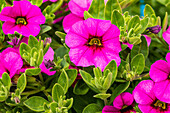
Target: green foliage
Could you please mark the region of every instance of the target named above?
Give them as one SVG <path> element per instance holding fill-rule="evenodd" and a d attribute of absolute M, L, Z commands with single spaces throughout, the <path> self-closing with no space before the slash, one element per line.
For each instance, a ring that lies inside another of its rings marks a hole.
<path fill-rule="evenodd" d="M 17 90 L 18 88 L 20 95 L 24 90 L 25 88 L 27 83 L 26 79 L 26 75 L 23 73 L 19 78 L 17 84 Z"/>
<path fill-rule="evenodd" d="M 107 20 L 111 20 L 111 16 L 113 12 L 113 10 L 117 10 L 121 15 L 122 11 L 120 5 L 118 1 L 119 0 L 108 0 L 106 4 L 105 11 L 105 19 Z M 114 18 L 112 19 L 117 19 L 118 18 Z M 119 15 L 118 16 L 122 19 Z M 115 14 L 115 16 L 116 16 L 116 15 Z M 116 21 L 117 20 L 115 20 L 115 21 Z M 113 24 L 114 24 L 114 23 L 113 22 Z"/>
<path fill-rule="evenodd" d="M 141 53 L 144 55 L 145 59 L 148 57 L 149 52 L 149 48 L 145 37 L 143 35 L 141 38 L 142 42 L 140 44 L 136 45 L 134 45 L 131 51 L 131 59 L 138 54 Z"/>
<path fill-rule="evenodd" d="M 96 104 L 92 103 L 92 104 L 87 105 L 84 109 L 82 113 L 95 113 L 102 110 L 103 109 L 99 108 L 101 107 Z"/>
<path fill-rule="evenodd" d="M 52 97 L 54 101 L 59 102 L 60 98 L 64 96 L 64 90 L 62 86 L 60 84 L 56 83 L 53 87 L 52 92 Z"/>
<path fill-rule="evenodd" d="M 141 74 L 143 72 L 145 65 L 145 59 L 142 53 L 138 54 L 134 57 L 133 58 L 131 62 L 131 68 L 133 71 L 134 72 L 138 74 Z"/>
<path fill-rule="evenodd" d="M 93 0 L 90 7 L 88 11 L 94 18 L 103 19 L 104 19 L 104 11 L 105 5 L 104 0 Z"/>
<path fill-rule="evenodd" d="M 43 4 L 43 0 L 31 0 L 31 2 L 33 5 L 37 5 L 38 7 L 41 6 L 42 2 Z"/>
<path fill-rule="evenodd" d="M 118 10 L 113 10 L 111 18 L 111 23 L 117 26 L 118 28 L 123 27 L 124 27 L 125 24 L 124 19 L 121 13 L 118 12 Z"/>
<path fill-rule="evenodd" d="M 114 99 L 128 88 L 130 84 L 130 81 L 127 82 L 123 84 L 118 85 L 113 91 L 113 92 L 110 98 L 110 103 L 112 103 Z"/>
<path fill-rule="evenodd" d="M 79 80 L 74 87 L 73 92 L 75 93 L 73 94 L 80 95 L 84 95 L 89 91 L 89 87 L 81 80 Z"/>
<path fill-rule="evenodd" d="M 38 75 L 41 71 L 41 69 L 39 68 L 29 68 L 31 69 L 26 69 L 25 74 L 28 75 L 32 76 L 33 75 Z"/>
<path fill-rule="evenodd" d="M 49 102 L 43 98 L 39 96 L 32 96 L 32 97 L 28 99 L 25 101 L 24 100 L 24 105 L 28 107 L 30 109 L 34 111 L 39 112 L 44 111 L 44 106 L 45 102 L 47 104 L 49 104 Z"/>
<path fill-rule="evenodd" d="M 93 17 L 88 11 L 84 11 L 84 18 L 85 20 L 89 18 L 93 18 Z"/>

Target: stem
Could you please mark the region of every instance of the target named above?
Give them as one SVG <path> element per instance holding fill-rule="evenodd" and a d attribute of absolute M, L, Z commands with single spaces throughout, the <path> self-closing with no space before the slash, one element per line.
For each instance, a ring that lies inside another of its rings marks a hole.
<path fill-rule="evenodd" d="M 26 88 L 33 89 L 38 89 L 36 87 L 30 86 L 26 86 Z"/>
<path fill-rule="evenodd" d="M 104 99 L 104 104 L 107 105 L 108 103 L 107 99 Z"/>
<path fill-rule="evenodd" d="M 39 89 L 30 91 L 26 92 L 24 92 L 20 95 L 30 95 L 35 94 L 41 91 L 42 90 L 37 90 Z"/>
<path fill-rule="evenodd" d="M 40 72 L 39 77 L 41 81 L 43 85 L 44 83 L 44 82 L 42 74 Z"/>
<path fill-rule="evenodd" d="M 169 48 L 167 44 L 162 40 L 163 39 L 156 35 L 154 36 L 162 43 L 165 48 L 169 50 Z"/>

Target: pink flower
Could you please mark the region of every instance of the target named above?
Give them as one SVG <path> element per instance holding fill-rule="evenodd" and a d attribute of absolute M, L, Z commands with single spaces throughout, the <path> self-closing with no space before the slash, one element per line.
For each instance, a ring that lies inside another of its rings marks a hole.
<path fill-rule="evenodd" d="M 11 78 L 16 74 L 17 70 L 21 69 L 23 65 L 23 62 L 21 57 L 15 49 L 9 47 L 2 51 L 2 53 L 0 53 L 0 78 L 1 78 L 3 73 L 6 72 L 10 75 L 10 79 Z"/>
<path fill-rule="evenodd" d="M 170 75 L 169 77 L 170 71 L 170 54 L 169 52 L 166 56 L 166 58 L 167 62 L 163 60 L 159 60 L 157 61 L 153 64 L 151 66 L 149 74 L 150 74 L 150 78 L 155 82 L 154 91 L 156 97 L 160 100 L 165 102 L 170 103 Z"/>
<path fill-rule="evenodd" d="M 54 58 L 54 52 L 52 48 L 50 46 L 49 49 L 45 55 L 44 56 L 43 62 L 42 62 L 40 66 L 41 72 L 42 72 L 48 75 L 54 75 L 56 71 L 51 71 L 49 70 L 53 67 L 48 68 L 45 66 L 44 61 L 47 60 L 47 61 L 51 60 L 51 62 Z M 24 42 L 24 43 L 28 44 L 28 40 L 29 38 L 28 37 L 24 37 L 21 41 L 20 43 Z M 24 71 L 28 68 L 33 68 L 35 67 L 30 67 L 26 66 L 28 67 L 23 67 L 22 69 L 18 71 L 18 73 L 21 72 L 26 72 Z M 19 54 L 19 47 L 14 47 L 14 48 Z"/>
<path fill-rule="evenodd" d="M 162 35 L 164 39 L 168 44 L 168 45 L 170 45 L 170 25 L 168 29 L 166 30 L 168 31 L 165 31 Z M 169 50 L 170 50 L 170 46 L 169 46 Z"/>
<path fill-rule="evenodd" d="M 84 19 L 84 11 L 88 11 L 89 8 L 93 0 L 70 0 L 68 4 L 68 6 L 71 12 L 69 15 L 65 16 L 64 20 L 63 21 L 63 27 L 65 32 L 68 33 L 72 25 L 79 21 L 83 21 Z M 106 4 L 106 2 L 109 0 L 104 0 Z"/>
<path fill-rule="evenodd" d="M 7 34 L 14 34 L 15 30 L 16 31 L 21 34 L 25 36 L 29 37 L 29 35 L 33 35 L 34 36 L 38 35 L 40 31 L 40 27 L 39 24 L 44 24 L 46 19 L 45 18 L 41 12 L 40 8 L 39 7 L 35 5 L 30 5 L 32 4 L 28 1 L 24 0 L 25 1 L 16 1 L 12 2 L 14 3 L 13 7 L 8 7 L 10 6 L 3 8 L 3 9 L 0 14 L 0 20 L 5 22 L 2 27 L 4 33 Z"/>
<path fill-rule="evenodd" d="M 151 42 L 151 38 L 146 35 L 143 35 L 146 39 L 148 46 L 149 46 Z M 128 42 L 125 43 L 124 41 L 123 44 L 128 45 L 128 46 L 131 50 L 133 46 L 133 44 L 129 44 Z"/>
<path fill-rule="evenodd" d="M 125 92 L 121 94 L 115 98 L 113 102 L 113 106 L 109 106 L 107 105 L 103 108 L 102 113 L 132 113 L 130 112 L 136 113 L 136 112 L 133 108 L 133 102 L 134 100 L 132 94 L 129 93 L 129 92 Z"/>
<path fill-rule="evenodd" d="M 118 66 L 119 66 L 121 60 L 119 56 L 119 52 L 121 51 L 121 46 L 119 40 L 120 30 L 108 20 L 104 20 L 96 19 L 89 18 L 89 19 L 82 21 L 80 21 L 74 24 L 66 36 L 65 41 L 65 42 L 70 49 L 69 54 L 71 60 L 76 66 L 80 66 L 87 67 L 93 65 L 94 65 L 101 68 L 101 70 L 104 70 L 105 66 L 112 60 L 115 60 Z"/>
<path fill-rule="evenodd" d="M 153 91 L 155 86 L 154 87 L 154 82 L 151 80 L 144 80 L 140 82 L 135 88 L 133 92 L 133 95 L 135 100 L 138 104 L 139 109 L 143 112 L 141 113 L 169 113 L 170 111 L 170 104 L 164 102 L 159 100 L 160 99 L 157 99 Z"/>

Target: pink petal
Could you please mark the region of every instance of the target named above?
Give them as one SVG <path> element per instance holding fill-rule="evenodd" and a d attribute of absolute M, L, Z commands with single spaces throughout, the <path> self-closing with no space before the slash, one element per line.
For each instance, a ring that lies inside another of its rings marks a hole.
<path fill-rule="evenodd" d="M 89 35 L 88 31 L 85 26 L 85 24 L 84 26 L 85 21 L 78 21 L 80 22 L 76 22 L 72 27 L 70 30 L 70 32 L 74 33 L 80 36 L 85 39 L 89 39 Z"/>
<path fill-rule="evenodd" d="M 97 25 L 97 36 L 99 37 L 104 35 L 104 34 L 112 25 L 110 20 L 105 20 L 105 21 L 98 19 L 97 20 L 98 24 Z"/>
<path fill-rule="evenodd" d="M 2 52 L 3 64 L 6 69 L 9 69 L 7 70 L 11 73 L 10 74 L 11 79 L 15 74 L 17 70 L 22 68 L 23 64 L 23 62 L 21 56 L 15 51 L 16 50 L 12 48 L 8 48 L 6 49 Z"/>
<path fill-rule="evenodd" d="M 162 35 L 165 41 L 170 45 L 170 25 L 168 29 L 166 30 L 168 31 L 165 31 Z"/>
<path fill-rule="evenodd" d="M 170 53 L 167 53 L 166 58 L 167 63 L 168 61 L 169 68 L 170 66 Z"/>
<path fill-rule="evenodd" d="M 113 106 L 118 109 L 122 109 L 122 108 L 124 105 L 123 100 L 121 96 L 122 95 L 120 95 L 116 97 L 113 102 Z"/>
<path fill-rule="evenodd" d="M 39 25 L 37 24 L 28 24 L 25 26 L 29 29 L 30 33 L 29 35 L 37 36 L 39 33 L 41 29 Z M 27 37 L 29 37 L 28 35 Z"/>
<path fill-rule="evenodd" d="M 102 51 L 105 56 L 108 60 L 108 61 L 107 65 L 111 60 L 115 60 L 117 64 L 117 66 L 119 66 L 121 62 L 121 60 L 119 56 L 119 52 L 115 50 L 110 49 L 103 47 Z"/>
<path fill-rule="evenodd" d="M 102 108 L 102 113 L 122 113 L 118 110 L 120 109 L 114 108 L 116 107 L 105 105 L 107 106 L 104 106 L 103 110 Z"/>
<path fill-rule="evenodd" d="M 143 35 L 146 39 L 148 46 L 149 46 L 151 42 L 151 38 L 149 36 L 145 35 Z"/>
<path fill-rule="evenodd" d="M 123 42 L 123 44 L 127 45 L 131 50 L 133 46 L 134 45 L 127 42 Z"/>
<path fill-rule="evenodd" d="M 80 47 L 72 49 L 72 47 L 69 52 L 70 60 L 77 66 L 82 66 L 86 67 L 92 65 L 93 65 L 92 60 L 91 62 L 93 54 L 93 50 L 86 46 L 80 46 Z"/>
<path fill-rule="evenodd" d="M 14 1 L 13 4 L 14 4 L 11 11 L 13 11 L 11 13 L 16 17 L 22 16 L 21 5 L 20 3 L 24 2 L 22 1 Z"/>
<path fill-rule="evenodd" d="M 84 11 L 88 11 L 89 8 L 92 1 L 93 0 L 71 0 L 68 4 L 69 8 L 73 14 L 77 15 L 81 17 L 84 17 Z"/>
<path fill-rule="evenodd" d="M 86 20 L 85 20 L 84 24 L 86 27 L 86 28 L 90 35 L 95 36 L 97 36 L 97 31 L 98 27 L 97 29 L 98 25 L 97 26 L 98 22 L 97 19 L 90 18 Z"/>
<path fill-rule="evenodd" d="M 161 101 L 168 103 L 170 103 L 170 81 L 168 80 L 164 80 L 166 81 L 157 82 L 155 83 L 154 90 L 155 96 Z"/>
<path fill-rule="evenodd" d="M 26 0 L 22 1 L 14 1 L 14 7 L 18 7 L 18 10 L 20 10 L 20 15 L 17 16 L 24 16 L 22 17 L 26 16 L 29 11 L 31 7 L 32 6 L 30 2 Z"/>
<path fill-rule="evenodd" d="M 125 105 L 129 106 L 132 105 L 132 104 L 134 100 L 132 94 L 128 92 L 125 92 L 121 94 L 122 99 L 124 104 Z"/>
<path fill-rule="evenodd" d="M 7 35 L 8 34 L 14 34 L 15 31 L 19 32 L 20 30 L 18 26 L 16 25 L 15 24 L 15 23 L 8 21 L 7 21 L 3 24 L 2 28 L 3 32 Z"/>
<path fill-rule="evenodd" d="M 29 24 L 44 24 L 46 20 L 45 16 L 41 15 L 37 16 L 35 16 L 31 18 L 30 18 L 27 20 Z"/>
<path fill-rule="evenodd" d="M 39 7 L 35 5 L 31 5 L 31 6 L 26 16 L 27 21 L 28 20 L 31 18 L 32 18 L 36 16 L 43 16 L 43 15 L 40 8 Z M 43 24 L 46 22 L 43 20 L 44 23 L 40 23 Z"/>
<path fill-rule="evenodd" d="M 113 25 L 106 31 L 106 32 L 103 37 L 103 41 L 105 41 L 115 38 L 119 38 L 120 32 L 120 31 L 117 26 Z"/>
<path fill-rule="evenodd" d="M 52 48 L 50 46 L 49 48 L 45 55 L 44 54 L 44 59 L 49 60 L 51 60 L 51 62 L 54 58 L 54 52 Z"/>
<path fill-rule="evenodd" d="M 65 42 L 69 48 L 72 48 L 85 45 L 88 41 L 88 40 L 83 37 L 72 32 L 70 32 L 66 35 Z"/>
<path fill-rule="evenodd" d="M 151 78 L 154 82 L 159 82 L 167 79 L 169 75 L 169 70 L 168 63 L 166 61 L 162 60 L 159 60 L 157 61 L 153 64 L 152 64 L 150 69 L 149 74 Z"/>
<path fill-rule="evenodd" d="M 112 49 L 112 50 L 117 52 L 118 54 L 122 49 L 121 50 L 121 45 L 119 39 L 120 38 L 113 38 L 115 39 L 111 39 L 103 42 L 103 46 L 106 48 Z"/>
<path fill-rule="evenodd" d="M 0 78 L 2 78 L 2 75 L 5 71 L 6 73 L 6 71 L 2 62 L 3 62 L 2 56 L 0 52 Z"/>
<path fill-rule="evenodd" d="M 152 104 L 155 100 L 156 98 L 153 91 L 154 83 L 152 80 L 144 80 L 142 81 L 137 85 L 133 91 L 133 96 L 136 102 L 143 105 Z"/>
<path fill-rule="evenodd" d="M 139 108 L 142 112 L 143 113 L 158 113 L 156 112 L 151 111 L 155 109 L 156 108 L 154 108 L 150 105 L 143 105 L 139 104 L 138 106 Z"/>
<path fill-rule="evenodd" d="M 42 64 L 40 66 L 41 72 L 42 72 L 48 75 L 53 75 L 57 72 L 55 71 L 50 71 L 51 68 L 47 69 L 43 61 Z"/>
<path fill-rule="evenodd" d="M 9 21 L 15 23 L 15 19 L 13 14 L 11 14 L 12 7 L 4 7 L 1 12 L 0 15 L 0 20 L 3 21 Z"/>
<path fill-rule="evenodd" d="M 83 19 L 83 18 L 78 16 L 71 13 L 70 14 L 64 17 L 63 22 L 63 27 L 65 32 L 68 33 L 72 26 L 73 25 L 77 22 L 80 21 L 84 20 Z"/>

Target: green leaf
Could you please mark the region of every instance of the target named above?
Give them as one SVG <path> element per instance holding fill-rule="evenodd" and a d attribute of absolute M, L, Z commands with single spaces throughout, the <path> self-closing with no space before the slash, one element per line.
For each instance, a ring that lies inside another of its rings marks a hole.
<path fill-rule="evenodd" d="M 151 17 L 151 15 L 155 15 L 155 13 L 152 7 L 148 4 L 146 4 L 144 10 L 144 16 L 147 17 L 145 16 Z"/>
<path fill-rule="evenodd" d="M 100 68 L 98 66 L 97 68 L 93 68 L 93 70 L 94 74 L 97 79 L 101 79 L 99 78 L 102 77 L 102 72 Z"/>
<path fill-rule="evenodd" d="M 58 83 L 63 87 L 64 91 L 65 95 L 66 94 L 69 86 L 69 81 L 67 73 L 65 71 L 64 69 L 60 75 L 59 80 L 58 78 Z"/>
<path fill-rule="evenodd" d="M 70 87 L 73 83 L 75 80 L 77 76 L 77 70 L 75 69 L 67 69 L 69 70 L 65 70 L 67 74 L 69 82 L 68 87 Z"/>
<path fill-rule="evenodd" d="M 85 20 L 89 18 L 93 18 L 93 17 L 88 11 L 84 11 L 84 18 Z"/>
<path fill-rule="evenodd" d="M 26 76 L 24 72 L 19 78 L 17 84 L 17 89 L 19 89 L 20 95 L 24 90 L 25 88 L 27 83 L 26 78 Z"/>
<path fill-rule="evenodd" d="M 49 49 L 50 45 L 48 42 L 47 45 L 45 47 L 43 51 L 43 55 L 45 55 Z"/>
<path fill-rule="evenodd" d="M 108 103 L 112 103 L 114 99 L 128 88 L 130 84 L 130 81 L 129 80 L 128 82 L 121 84 L 114 89 L 112 94 L 110 98 L 110 102 Z"/>
<path fill-rule="evenodd" d="M 63 40 L 65 40 L 65 38 L 66 34 L 62 32 L 58 31 L 55 32 L 55 33 L 57 36 Z"/>
<path fill-rule="evenodd" d="M 28 44 L 32 49 L 34 47 L 38 49 L 39 47 L 38 48 L 39 44 L 38 46 L 39 43 L 37 39 L 38 38 L 33 37 L 35 36 L 30 35 L 29 37 Z"/>
<path fill-rule="evenodd" d="M 145 59 L 142 53 L 139 54 L 134 57 L 133 58 L 131 62 L 131 70 L 135 71 L 137 74 L 141 74 L 143 72 L 145 65 Z M 134 69 L 136 70 L 133 70 Z"/>
<path fill-rule="evenodd" d="M 143 33 L 146 29 L 148 26 L 149 22 L 149 18 L 144 18 L 143 20 L 142 18 L 140 25 L 141 23 L 141 29 L 139 33 Z"/>
<path fill-rule="evenodd" d="M 110 71 L 105 78 L 104 80 L 103 87 L 106 91 L 109 89 L 112 84 L 111 85 L 112 80 L 113 76 L 112 78 L 112 73 Z"/>
<path fill-rule="evenodd" d="M 54 101 L 59 102 L 59 100 L 62 99 L 60 98 L 64 96 L 64 90 L 62 86 L 59 84 L 57 83 L 53 86 L 52 91 L 52 97 Z"/>
<path fill-rule="evenodd" d="M 103 100 L 104 100 L 110 97 L 112 95 L 110 94 L 104 94 L 100 93 L 93 96 L 93 97 L 102 99 Z"/>
<path fill-rule="evenodd" d="M 49 102 L 43 98 L 38 96 L 34 96 L 32 97 L 31 97 L 25 101 L 23 102 L 25 106 L 26 106 L 30 109 L 34 111 L 39 112 L 44 111 L 44 106 L 45 102 L 47 104 L 49 104 Z"/>
<path fill-rule="evenodd" d="M 146 59 L 149 53 L 149 48 L 147 44 L 146 38 L 143 36 L 141 38 L 142 42 L 140 44 L 136 45 L 134 45 L 131 51 L 131 59 L 138 54 L 141 53 L 144 55 L 145 59 Z"/>
<path fill-rule="evenodd" d="M 41 71 L 41 69 L 39 68 L 28 68 L 27 70 L 26 68 L 25 74 L 30 76 L 34 75 L 38 75 Z"/>
<path fill-rule="evenodd" d="M 168 13 L 166 11 L 165 15 L 162 25 L 163 32 L 165 32 L 168 24 Z"/>
<path fill-rule="evenodd" d="M 118 12 L 118 10 L 114 10 L 112 13 L 111 19 L 111 23 L 115 25 L 119 28 L 121 27 L 119 26 L 124 27 L 125 21 L 121 13 Z"/>
<path fill-rule="evenodd" d="M 132 18 L 130 20 L 128 24 L 128 30 L 129 32 L 131 28 L 134 28 L 138 25 L 140 25 L 140 20 L 138 15 L 137 15 Z"/>
<path fill-rule="evenodd" d="M 20 49 L 19 47 L 21 57 L 27 60 L 28 62 L 30 58 L 30 56 L 31 48 L 26 44 L 25 43 L 21 43 L 20 45 Z"/>
<path fill-rule="evenodd" d="M 112 82 L 111 83 L 112 85 L 115 80 L 117 76 L 117 65 L 115 61 L 116 60 L 111 60 L 113 61 L 109 62 L 109 64 L 105 67 L 104 72 L 105 73 L 108 68 L 112 74 Z M 104 73 L 104 75 L 105 75 L 105 74 Z"/>
<path fill-rule="evenodd" d="M 96 104 L 93 103 L 88 105 L 83 109 L 83 112 L 81 113 L 94 113 L 98 112 L 102 110 L 103 109 L 99 108 L 101 107 Z"/>
<path fill-rule="evenodd" d="M 94 78 L 88 73 L 82 70 L 79 70 L 80 73 L 82 78 L 87 85 L 93 90 L 96 92 L 100 92 L 98 90 L 91 82 Z"/>
<path fill-rule="evenodd" d="M 5 73 L 2 74 L 2 79 L 3 85 L 7 87 L 7 90 L 9 90 L 11 86 L 11 80 L 9 74 L 5 72 Z"/>
<path fill-rule="evenodd" d="M 41 25 L 41 30 L 39 34 L 39 35 L 43 35 L 42 34 L 47 32 L 51 30 L 53 28 L 51 26 L 45 25 Z"/>
<path fill-rule="evenodd" d="M 37 5 L 39 8 L 43 2 L 43 0 L 31 0 L 31 1 L 33 5 Z"/>
<path fill-rule="evenodd" d="M 123 14 L 121 14 L 122 12 L 119 2 L 117 1 L 119 0 L 108 0 L 106 4 L 105 11 L 105 19 L 107 20 L 111 20 L 112 11 L 114 10 L 118 10 L 121 15 Z"/>
<path fill-rule="evenodd" d="M 62 5 L 63 4 L 63 0 L 58 0 L 57 3 L 53 3 L 51 6 L 51 13 L 55 13 Z"/>
<path fill-rule="evenodd" d="M 84 80 L 78 80 L 78 81 L 74 87 L 73 92 L 74 94 L 79 95 L 84 95 L 89 91 L 89 87 L 82 81 Z"/>
<path fill-rule="evenodd" d="M 71 98 L 66 100 L 65 100 L 63 104 L 63 106 L 68 108 L 69 109 L 72 107 L 73 103 L 73 98 Z"/>
<path fill-rule="evenodd" d="M 93 0 L 90 7 L 88 11 L 93 17 L 99 19 L 103 19 L 104 17 L 104 11 L 105 5 L 104 0 Z"/>
<path fill-rule="evenodd" d="M 38 54 L 37 65 L 38 67 L 43 61 L 44 54 L 42 49 L 40 49 Z"/>

